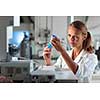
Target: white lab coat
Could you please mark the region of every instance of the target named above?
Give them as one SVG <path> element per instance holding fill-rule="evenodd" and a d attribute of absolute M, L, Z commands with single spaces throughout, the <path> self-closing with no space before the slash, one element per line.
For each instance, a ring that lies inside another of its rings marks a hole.
<path fill-rule="evenodd" d="M 94 71 L 96 66 L 97 66 L 98 62 L 97 57 L 94 53 L 89 53 L 84 50 L 82 50 L 79 55 L 75 58 L 74 62 L 78 64 L 78 66 L 79 66 L 77 71 L 76 74 L 77 77 L 79 82 L 89 82 L 89 80 L 90 80 L 92 75 Z M 63 56 L 60 56 L 57 61 L 54 65 L 54 66 L 59 67 L 65 68 L 69 68 L 66 63 L 62 57 Z M 67 51 L 67 52 L 71 58 L 72 52 L 73 50 L 69 51 Z"/>

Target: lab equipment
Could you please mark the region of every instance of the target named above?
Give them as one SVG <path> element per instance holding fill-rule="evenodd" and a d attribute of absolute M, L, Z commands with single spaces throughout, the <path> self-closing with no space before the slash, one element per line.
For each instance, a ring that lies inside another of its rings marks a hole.
<path fill-rule="evenodd" d="M 51 49 L 53 47 L 50 41 L 48 44 L 48 48 Z M 51 39 L 54 38 L 58 37 L 54 34 L 52 34 Z"/>
<path fill-rule="evenodd" d="M 12 39 L 11 37 L 8 41 L 8 45 L 7 43 L 8 47 L 10 56 L 13 56 L 14 57 L 18 55 L 22 57 L 30 58 L 28 57 L 30 56 L 29 49 L 29 42 L 28 44 L 29 38 L 29 33 L 30 35 L 29 31 L 25 30 L 27 31 L 23 30 L 17 30 L 19 31 L 14 31 L 12 34 Z"/>
<path fill-rule="evenodd" d="M 0 75 L 6 76 L 7 77 L 13 80 L 13 82 L 31 82 L 30 78 L 30 74 L 34 69 L 34 62 L 31 60 L 19 60 L 15 61 L 5 62 L 0 62 Z"/>
<path fill-rule="evenodd" d="M 52 45 L 50 41 L 48 44 L 48 48 L 51 49 L 52 47 Z"/>
<path fill-rule="evenodd" d="M 16 46 L 16 48 L 18 48 L 25 37 L 26 40 L 29 40 L 29 33 L 30 35 L 29 31 L 21 30 L 17 31 L 14 31 L 12 35 L 13 37 L 11 39 L 10 38 L 8 42 L 10 42 L 7 44 L 10 44 L 14 46 Z"/>
<path fill-rule="evenodd" d="M 48 68 L 44 67 L 46 68 L 43 67 L 43 68 L 32 72 L 31 74 L 32 82 L 35 83 L 33 82 L 38 83 L 77 83 L 78 81 L 77 77 L 73 74 L 73 72 L 67 69 L 62 69 L 62 68 L 58 70 L 51 66 L 47 67 Z"/>

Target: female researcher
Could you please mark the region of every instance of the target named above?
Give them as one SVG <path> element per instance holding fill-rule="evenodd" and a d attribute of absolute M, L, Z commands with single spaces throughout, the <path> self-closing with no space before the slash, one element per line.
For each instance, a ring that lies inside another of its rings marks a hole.
<path fill-rule="evenodd" d="M 78 77 L 79 81 L 80 79 L 83 83 L 84 81 L 85 80 L 89 81 L 90 77 L 91 79 L 91 75 L 92 75 L 95 68 L 98 62 L 97 57 L 94 53 L 93 47 L 91 45 L 91 36 L 87 29 L 87 28 L 83 22 L 79 21 L 75 21 L 71 23 L 68 28 L 68 39 L 70 46 L 71 44 L 72 50 L 68 51 L 65 50 L 61 44 L 60 40 L 56 37 L 54 37 L 51 41 L 52 44 L 59 53 L 60 51 L 61 56 L 60 56 L 55 64 L 55 66 L 62 66 L 62 68 L 68 68 Z M 45 62 L 46 65 L 51 65 L 51 49 L 50 49 L 46 47 L 44 49 L 43 55 Z"/>

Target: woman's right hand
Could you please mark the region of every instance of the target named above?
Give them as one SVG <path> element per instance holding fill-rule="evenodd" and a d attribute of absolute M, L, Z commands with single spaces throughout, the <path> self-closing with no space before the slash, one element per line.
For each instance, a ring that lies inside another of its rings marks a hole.
<path fill-rule="evenodd" d="M 50 49 L 47 47 L 45 47 L 43 51 L 43 57 L 45 61 L 45 63 L 47 66 L 51 65 L 51 49 Z"/>

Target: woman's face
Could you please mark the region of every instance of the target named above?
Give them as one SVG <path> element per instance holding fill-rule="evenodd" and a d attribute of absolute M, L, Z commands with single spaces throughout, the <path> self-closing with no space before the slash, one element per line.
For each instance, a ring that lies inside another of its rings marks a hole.
<path fill-rule="evenodd" d="M 84 37 L 81 31 L 71 26 L 70 26 L 68 30 L 68 39 L 69 43 L 72 47 L 76 47 L 77 48 L 82 47 L 83 42 L 84 38 Z"/>

